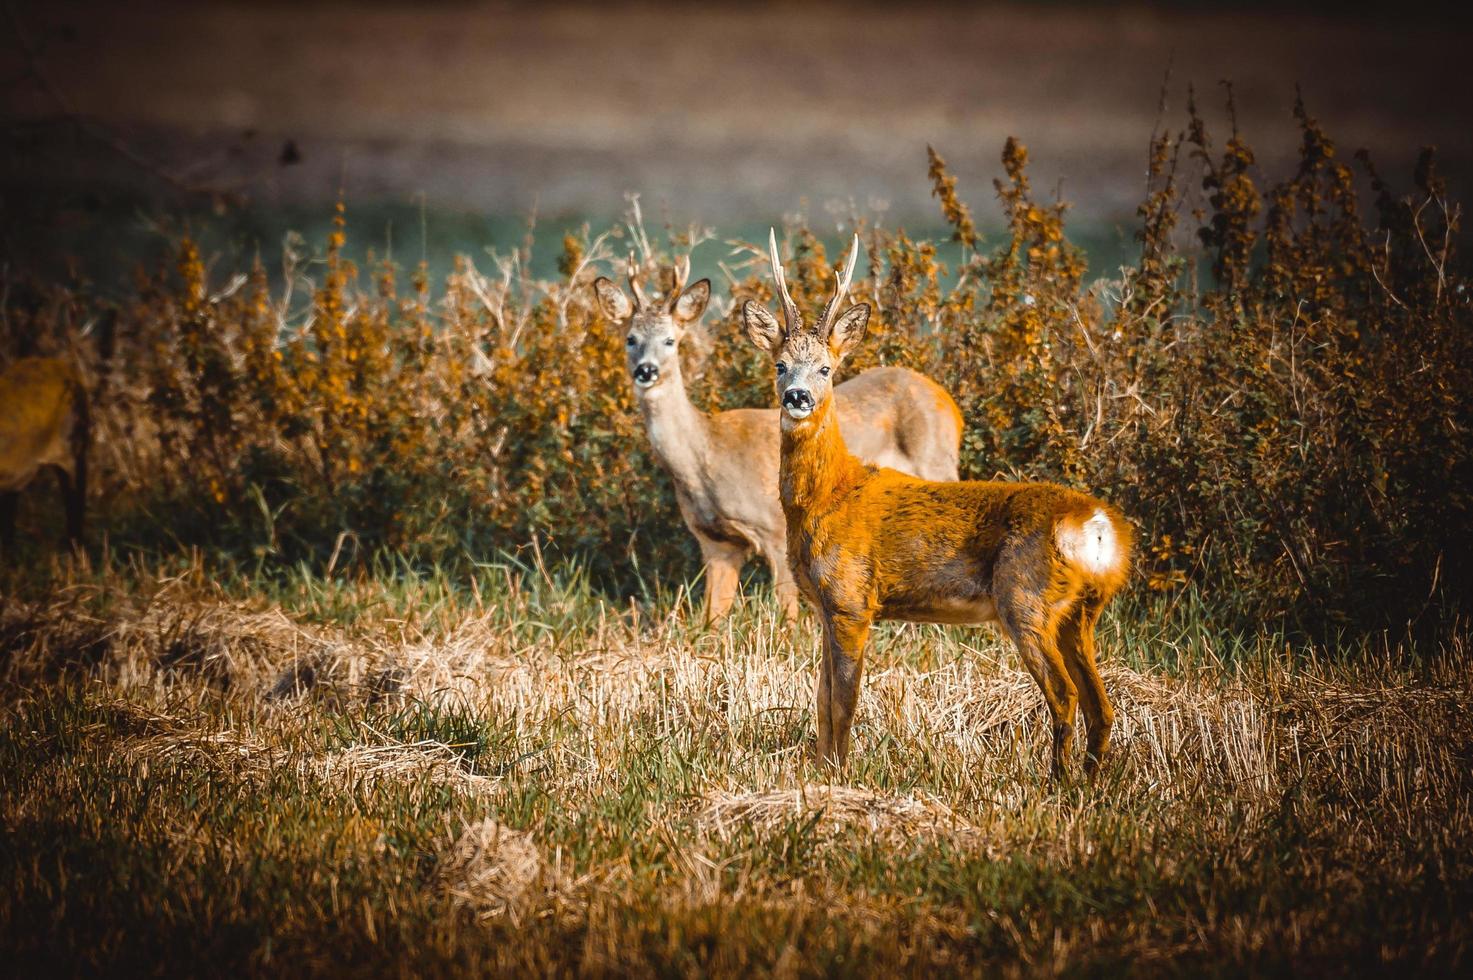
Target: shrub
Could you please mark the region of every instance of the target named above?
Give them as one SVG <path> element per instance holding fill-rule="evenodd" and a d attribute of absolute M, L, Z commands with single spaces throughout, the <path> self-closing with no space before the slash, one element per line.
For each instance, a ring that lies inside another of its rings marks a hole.
<path fill-rule="evenodd" d="M 937 244 L 853 219 L 871 260 L 852 295 L 875 305 L 872 334 L 851 370 L 895 362 L 930 372 L 952 391 L 966 416 L 963 475 L 1055 479 L 1114 498 L 1140 525 L 1144 584 L 1167 591 L 1195 581 L 1242 623 L 1270 619 L 1313 630 L 1441 621 L 1470 586 L 1470 398 L 1473 376 L 1468 293 L 1455 256 L 1460 211 L 1448 202 L 1430 148 L 1421 155 L 1410 194 L 1397 196 L 1363 153 L 1357 158 L 1373 195 L 1373 218 L 1363 216 L 1353 170 L 1301 103 L 1299 167 L 1285 181 L 1260 188 L 1251 148 L 1236 128 L 1219 150 L 1192 103 L 1185 128 L 1152 141 L 1149 190 L 1139 210 L 1140 258 L 1117 278 L 1084 286 L 1085 258 L 1065 237 L 1065 205 L 1035 200 L 1023 144 L 1008 140 L 996 189 L 1005 229 L 989 251 L 940 154 L 930 151 L 929 176 L 962 255 L 955 271 L 938 261 Z M 121 308 L 110 360 L 86 352 L 100 381 L 99 497 L 115 543 L 207 545 L 275 562 L 348 568 L 386 550 L 422 562 L 493 554 L 531 540 L 586 563 L 596 580 L 613 589 L 694 571 L 694 548 L 680 532 L 670 484 L 648 453 L 624 370 L 620 334 L 592 304 L 590 283 L 630 240 L 655 281 L 693 239 L 678 235 L 653 248 L 635 210 L 625 227 L 565 234 L 556 281 L 528 276 L 530 240 L 487 275 L 465 257 L 434 296 L 422 266 L 401 290 L 399 268 L 369 258 L 367 278 L 345 255 L 346 219 L 340 203 L 335 230 L 315 263 L 290 248 L 279 291 L 260 265 L 213 285 L 191 240 L 177 242 L 172 263 L 139 275 L 135 299 Z M 685 354 L 696 402 L 716 408 L 769 403 L 767 369 L 742 339 L 737 312 L 744 298 L 772 299 L 762 250 L 746 246 L 745 275 Z M 5 318 L 9 350 L 71 343 L 71 326 L 97 315 L 84 291 L 41 285 Z M 813 226 L 786 228 L 791 293 L 802 306 L 820 303 L 832 284 L 831 262 Z"/>

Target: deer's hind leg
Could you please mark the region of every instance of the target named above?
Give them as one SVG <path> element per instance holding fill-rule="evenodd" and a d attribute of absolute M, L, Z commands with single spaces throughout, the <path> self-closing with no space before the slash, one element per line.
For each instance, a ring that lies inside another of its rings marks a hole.
<path fill-rule="evenodd" d="M 1052 724 L 1051 775 L 1056 780 L 1061 777 L 1067 765 L 1079 701 L 1079 692 L 1066 667 L 1057 643 L 1058 615 L 1051 612 L 1042 588 L 1034 592 L 1022 583 L 1015 583 L 1013 587 L 997 596 L 996 603 L 1000 622 L 1017 649 L 1023 664 L 1044 694 Z"/>
<path fill-rule="evenodd" d="M 85 507 L 85 471 L 79 474 L 57 466 L 56 471 L 58 486 L 64 506 L 67 539 L 69 544 L 74 546 L 80 544 L 82 538 Z"/>
<path fill-rule="evenodd" d="M 1080 703 L 1087 724 L 1086 774 L 1094 774 L 1108 748 L 1114 719 L 1114 710 L 1106 692 L 1097 666 L 1094 631 L 1104 603 L 1098 596 L 1086 593 L 1062 619 L 1059 626 L 1058 646 L 1066 667 L 1079 693 Z"/>
<path fill-rule="evenodd" d="M 921 427 L 922 434 L 913 446 L 907 446 L 907 451 L 912 461 L 912 471 L 922 479 L 943 482 L 956 482 L 960 476 L 957 449 L 960 439 L 960 432 L 948 413 L 946 417 L 928 413 Z"/>
<path fill-rule="evenodd" d="M 73 547 L 80 546 L 83 540 L 88 476 L 88 445 L 90 436 L 84 402 L 83 413 L 73 432 L 73 453 L 72 468 L 65 497 L 67 530 L 69 542 Z"/>

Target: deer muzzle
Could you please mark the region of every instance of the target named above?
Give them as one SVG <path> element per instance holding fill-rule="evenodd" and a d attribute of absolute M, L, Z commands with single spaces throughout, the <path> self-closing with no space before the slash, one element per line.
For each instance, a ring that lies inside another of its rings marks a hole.
<path fill-rule="evenodd" d="M 648 388 L 655 384 L 659 377 L 659 369 L 654 363 L 644 362 L 637 365 L 633 371 L 633 379 L 640 388 Z"/>
<path fill-rule="evenodd" d="M 784 409 L 792 418 L 799 419 L 807 417 L 815 407 L 815 402 L 812 395 L 807 389 L 799 388 L 789 388 L 782 394 L 782 405 Z"/>

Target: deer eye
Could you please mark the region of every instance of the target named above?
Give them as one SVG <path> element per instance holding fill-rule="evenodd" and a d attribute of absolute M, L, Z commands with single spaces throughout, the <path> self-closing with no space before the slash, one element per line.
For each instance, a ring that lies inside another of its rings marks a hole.
<path fill-rule="evenodd" d="M 636 342 L 636 338 L 631 334 L 626 337 L 626 346 L 633 347 Z"/>
<path fill-rule="evenodd" d="M 785 374 L 787 370 L 787 366 L 781 362 L 776 363 L 776 372 L 779 377 Z"/>
<path fill-rule="evenodd" d="M 672 338 L 667 338 L 664 343 L 666 347 L 671 347 L 675 346 L 675 340 Z"/>
<path fill-rule="evenodd" d="M 827 366 L 820 367 L 820 374 L 825 377 L 829 376 L 831 372 L 831 368 Z"/>

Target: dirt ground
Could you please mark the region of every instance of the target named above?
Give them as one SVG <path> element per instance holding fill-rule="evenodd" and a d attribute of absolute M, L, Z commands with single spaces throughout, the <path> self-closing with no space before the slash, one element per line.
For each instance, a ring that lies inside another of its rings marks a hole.
<path fill-rule="evenodd" d="M 932 142 L 953 163 L 973 204 L 986 211 L 1002 142 L 1012 134 L 1029 144 L 1036 184 L 1062 186 L 1083 220 L 1119 220 L 1135 210 L 1163 78 L 1171 70 L 1168 124 L 1180 127 L 1187 83 L 1194 83 L 1220 137 L 1227 128 L 1218 81 L 1235 80 L 1239 124 L 1270 171 L 1285 166 L 1298 144 L 1291 114 L 1296 85 L 1346 153 L 1366 144 L 1404 184 L 1418 146 L 1439 143 L 1455 195 L 1473 186 L 1473 124 L 1467 27 L 1427 15 L 1413 21 L 1134 6 L 942 7 L 751 4 L 685 7 L 381 2 L 358 6 L 328 3 L 103 4 L 59 2 L 18 7 L 0 57 L 3 113 L 17 137 L 1 170 L 6 187 L 104 184 L 166 190 L 157 175 L 57 123 L 58 101 L 26 76 L 17 27 L 46 80 L 73 113 L 96 121 L 184 184 L 247 189 L 263 204 L 311 204 L 345 189 L 351 198 L 409 200 L 492 213 L 613 214 L 628 190 L 642 193 L 647 211 L 728 223 L 840 202 L 887 207 L 894 221 L 935 216 L 925 176 L 925 145 Z M 287 139 L 300 162 L 280 164 Z"/>

